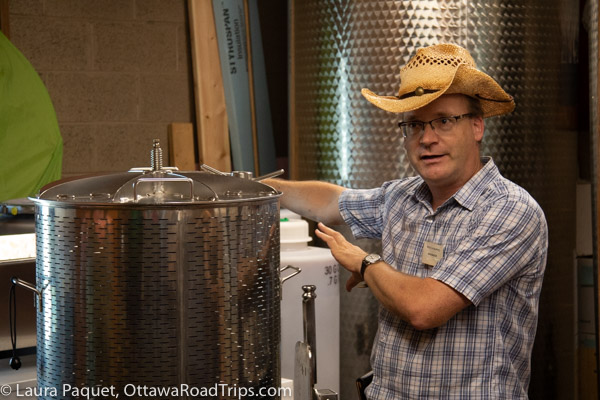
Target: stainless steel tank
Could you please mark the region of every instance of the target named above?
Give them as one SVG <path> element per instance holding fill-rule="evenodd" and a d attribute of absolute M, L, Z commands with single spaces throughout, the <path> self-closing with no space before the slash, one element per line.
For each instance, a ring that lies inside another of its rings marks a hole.
<path fill-rule="evenodd" d="M 200 398 L 223 399 L 263 391 L 263 398 L 279 399 L 272 389 L 280 386 L 279 346 L 280 342 L 279 192 L 248 177 L 228 176 L 205 172 L 179 172 L 163 167 L 154 159 L 152 168 L 82 179 L 57 185 L 45 191 L 34 199 L 37 244 L 36 289 L 39 295 L 37 318 L 37 364 L 39 389 L 69 386 L 78 388 L 111 387 L 123 397 L 144 398 L 151 392 L 138 392 L 140 387 L 171 389 L 163 398 Z M 72 392 L 63 393 L 44 392 L 39 398 L 77 398 Z"/>
<path fill-rule="evenodd" d="M 565 112 L 570 106 L 570 89 L 564 61 L 569 34 L 564 33 L 572 27 L 568 18 L 580 8 L 576 0 L 434 0 L 412 1 L 322 0 L 290 0 L 290 82 L 291 176 L 296 179 L 319 179 L 354 188 L 376 187 L 385 181 L 415 174 L 405 156 L 397 126 L 399 116 L 373 107 L 359 94 L 363 86 L 381 94 L 396 94 L 399 84 L 399 70 L 419 48 L 443 42 L 455 43 L 469 49 L 479 67 L 497 80 L 516 100 L 516 112 L 506 116 L 487 119 L 482 153 L 492 156 L 503 174 L 527 189 L 543 207 L 549 223 L 550 250 L 541 300 L 539 326 L 534 353 L 530 396 L 534 398 L 571 398 L 575 387 L 572 371 L 576 369 L 574 339 L 575 318 L 573 264 L 575 205 L 574 189 L 577 177 L 576 148 L 577 135 Z M 341 294 L 341 345 L 345 350 L 341 355 L 341 398 L 354 396 L 354 379 L 369 370 L 368 352 L 377 326 L 373 316 L 377 303 L 367 292 Z M 377 249 L 378 243 L 361 243 L 364 248 Z M 342 270 L 341 281 L 349 276 Z M 559 290 L 565 296 L 554 296 Z"/>

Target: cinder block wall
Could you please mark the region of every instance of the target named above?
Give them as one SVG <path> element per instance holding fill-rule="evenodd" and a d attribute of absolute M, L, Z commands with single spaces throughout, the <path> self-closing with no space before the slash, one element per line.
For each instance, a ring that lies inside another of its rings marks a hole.
<path fill-rule="evenodd" d="M 89 173 L 124 171 L 137 166 L 150 166 L 149 153 L 153 138 L 160 138 L 167 156 L 167 129 L 170 122 L 194 122 L 193 84 L 186 0 L 10 0 L 10 40 L 29 60 L 45 82 L 56 111 L 64 143 L 63 177 Z"/>

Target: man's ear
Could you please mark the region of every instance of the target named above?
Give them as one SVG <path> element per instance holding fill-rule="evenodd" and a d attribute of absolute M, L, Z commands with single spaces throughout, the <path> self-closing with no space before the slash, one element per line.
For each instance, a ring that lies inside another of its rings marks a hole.
<path fill-rule="evenodd" d="M 485 125 L 484 120 L 482 117 L 472 117 L 472 122 L 474 137 L 477 142 L 481 142 L 483 138 Z"/>

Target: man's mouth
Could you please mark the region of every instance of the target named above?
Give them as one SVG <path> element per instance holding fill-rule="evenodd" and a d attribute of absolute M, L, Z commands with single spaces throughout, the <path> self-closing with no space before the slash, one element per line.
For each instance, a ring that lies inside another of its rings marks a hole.
<path fill-rule="evenodd" d="M 440 158 L 444 156 L 442 155 L 422 155 L 420 158 L 423 160 L 435 160 Z"/>

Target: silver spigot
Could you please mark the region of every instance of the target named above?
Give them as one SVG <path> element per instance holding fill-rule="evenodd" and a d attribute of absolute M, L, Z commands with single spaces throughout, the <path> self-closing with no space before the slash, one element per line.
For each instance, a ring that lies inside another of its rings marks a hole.
<path fill-rule="evenodd" d="M 315 385 L 317 382 L 317 354 L 315 320 L 315 300 L 317 296 L 315 292 L 316 290 L 316 285 L 302 285 L 303 293 L 302 297 L 303 311 L 304 341 L 311 349 L 311 360 L 312 380 Z"/>
<path fill-rule="evenodd" d="M 316 286 L 312 285 L 304 285 L 302 298 L 303 306 L 304 342 L 297 342 L 296 347 L 296 361 L 294 379 L 294 398 L 298 400 L 339 400 L 338 394 L 329 389 L 318 389 L 314 386 L 317 382 L 316 341 L 315 308 Z"/>

